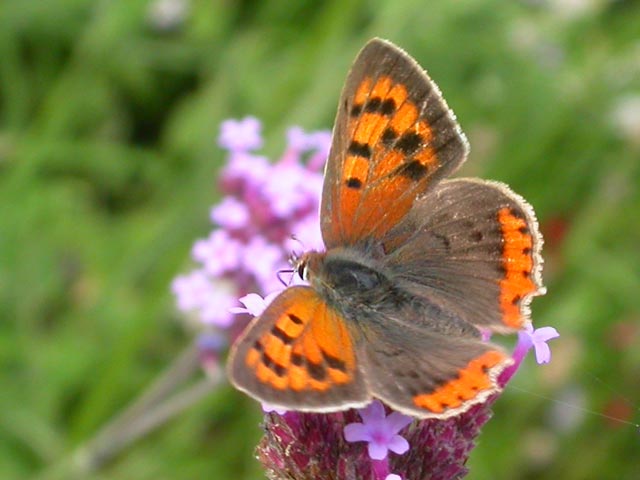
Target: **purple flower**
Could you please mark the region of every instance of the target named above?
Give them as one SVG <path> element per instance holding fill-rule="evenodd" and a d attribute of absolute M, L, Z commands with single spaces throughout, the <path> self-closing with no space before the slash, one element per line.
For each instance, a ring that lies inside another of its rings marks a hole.
<path fill-rule="evenodd" d="M 226 196 L 220 204 L 212 208 L 210 216 L 213 221 L 222 227 L 234 230 L 246 227 L 250 219 L 250 213 L 247 205 L 234 197 L 230 196 Z"/>
<path fill-rule="evenodd" d="M 234 291 L 220 283 L 213 288 L 213 291 L 207 302 L 202 307 L 199 312 L 201 322 L 205 325 L 214 325 L 223 328 L 228 328 L 233 324 L 235 319 L 230 310 L 237 302 L 237 296 Z"/>
<path fill-rule="evenodd" d="M 519 341 L 525 344 L 528 343 L 534 348 L 537 362 L 539 364 L 549 363 L 551 356 L 551 352 L 547 342 L 552 339 L 559 337 L 559 334 L 555 328 L 551 327 L 543 327 L 535 329 L 530 325 L 528 325 L 526 330 L 519 332 Z"/>
<path fill-rule="evenodd" d="M 309 167 L 313 170 L 320 170 L 324 165 L 328 156 L 331 139 L 331 131 L 326 131 L 306 132 L 299 127 L 292 127 L 287 132 L 288 149 L 283 158 L 283 160 L 308 152 L 312 153 L 308 163 Z"/>
<path fill-rule="evenodd" d="M 223 170 L 221 178 L 221 186 L 223 191 L 237 196 L 242 199 L 250 193 L 252 188 L 262 183 L 272 167 L 266 157 L 251 154 L 242 152 L 233 152 L 226 166 Z"/>
<path fill-rule="evenodd" d="M 183 311 L 188 311 L 201 307 L 212 292 L 213 287 L 209 278 L 203 271 L 195 270 L 188 274 L 176 277 L 172 283 L 172 290 L 176 298 L 178 308 Z"/>
<path fill-rule="evenodd" d="M 261 129 L 261 124 L 259 120 L 254 117 L 248 116 L 241 120 L 227 120 L 222 123 L 219 139 L 220 146 L 232 152 L 245 152 L 255 150 L 261 148 L 262 144 Z"/>
<path fill-rule="evenodd" d="M 371 459 L 378 460 L 386 459 L 389 450 L 398 454 L 404 454 L 409 448 L 408 441 L 398 434 L 401 430 L 411 423 L 412 418 L 395 411 L 386 417 L 382 402 L 375 400 L 365 408 L 359 410 L 363 423 L 352 423 L 345 426 L 344 431 L 345 439 L 350 442 L 368 441 L 368 452 Z"/>
<path fill-rule="evenodd" d="M 264 413 L 276 413 L 280 415 L 284 415 L 287 411 L 288 410 L 284 409 L 265 403 L 261 403 L 262 409 Z"/>
<path fill-rule="evenodd" d="M 213 325 L 224 328 L 229 326 L 234 320 L 229 310 L 237 301 L 234 293 L 222 282 L 214 283 L 210 277 L 202 270 L 196 270 L 189 274 L 177 277 L 172 284 L 172 290 L 176 297 L 178 308 L 184 312 L 195 312 L 202 323 L 206 325 Z"/>
<path fill-rule="evenodd" d="M 317 222 L 317 211 L 312 210 L 317 203 L 323 180 L 321 173 L 309 171 L 296 162 L 286 161 L 281 161 L 273 167 L 272 171 L 268 177 L 264 179 L 261 188 L 261 197 L 268 202 L 270 208 L 277 218 L 289 217 L 296 212 L 304 212 L 313 211 Z"/>
<path fill-rule="evenodd" d="M 243 251 L 243 245 L 224 230 L 216 230 L 211 233 L 207 239 L 196 241 L 191 252 L 194 259 L 203 265 L 207 273 L 213 276 L 219 276 L 238 267 L 242 258 L 244 258 Z"/>
<path fill-rule="evenodd" d="M 295 126 L 290 128 L 289 128 L 286 134 L 289 148 L 291 151 L 304 152 L 316 148 L 315 137 L 311 134 L 307 133 L 300 127 Z"/>
<path fill-rule="evenodd" d="M 518 340 L 512 355 L 514 364 L 506 368 L 500 375 L 497 382 L 503 387 L 515 373 L 531 348 L 535 348 L 536 357 L 537 364 L 549 363 L 551 356 L 550 349 L 546 342 L 552 339 L 559 337 L 559 334 L 555 328 L 551 327 L 542 327 L 538 329 L 534 329 L 532 325 L 528 324 L 525 329 L 518 332 Z"/>
<path fill-rule="evenodd" d="M 233 313 L 246 313 L 256 317 L 262 314 L 262 313 L 271 302 L 280 292 L 276 291 L 263 298 L 259 294 L 253 293 L 248 294 L 238 300 L 245 306 L 243 307 L 233 307 L 229 310 Z"/>
<path fill-rule="evenodd" d="M 325 163 L 330 137 L 326 132 L 306 132 L 296 126 L 288 132 L 288 143 L 284 155 L 273 164 L 265 157 L 250 153 L 262 145 L 260 122 L 251 116 L 241 120 L 228 120 L 222 123 L 219 144 L 229 152 L 227 165 L 221 173 L 220 188 L 224 195 L 221 201 L 210 210 L 214 228 L 207 237 L 196 241 L 192 248 L 192 257 L 196 264 L 192 272 L 178 277 L 171 283 L 179 310 L 188 313 L 206 328 L 213 326 L 226 329 L 231 342 L 246 323 L 246 314 L 258 315 L 262 301 L 249 298 L 242 308 L 236 299 L 254 290 L 262 294 L 283 290 L 277 272 L 287 268 L 292 248 L 291 237 L 294 233 L 307 247 L 323 249 L 318 218 L 322 179 L 317 167 L 310 168 L 309 162 L 322 154 L 321 164 Z"/>
<path fill-rule="evenodd" d="M 319 222 L 311 216 L 307 216 L 292 226 L 292 235 L 285 241 L 285 245 L 288 250 L 299 255 L 306 251 L 314 250 L 319 251 L 324 250 L 324 245 L 320 228 Z"/>
<path fill-rule="evenodd" d="M 262 292 L 270 292 L 282 286 L 276 274 L 276 272 L 286 266 L 286 258 L 281 246 L 269 242 L 261 236 L 254 236 L 245 247 L 242 261 L 245 269 L 254 275 Z"/>

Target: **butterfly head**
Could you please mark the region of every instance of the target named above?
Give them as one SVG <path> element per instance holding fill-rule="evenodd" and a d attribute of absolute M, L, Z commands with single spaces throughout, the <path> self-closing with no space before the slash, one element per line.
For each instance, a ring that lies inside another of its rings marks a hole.
<path fill-rule="evenodd" d="M 293 259 L 294 269 L 303 280 L 313 285 L 314 275 L 320 270 L 320 266 L 324 259 L 327 253 L 314 251 L 310 251 L 303 254 L 299 257 Z"/>

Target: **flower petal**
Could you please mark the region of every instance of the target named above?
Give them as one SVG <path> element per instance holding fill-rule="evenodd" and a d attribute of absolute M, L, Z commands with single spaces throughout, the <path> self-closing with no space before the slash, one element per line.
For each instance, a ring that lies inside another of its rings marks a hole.
<path fill-rule="evenodd" d="M 397 454 L 403 454 L 409 450 L 409 444 L 406 439 L 399 435 L 394 435 L 387 443 L 387 448 L 393 452 Z"/>
<path fill-rule="evenodd" d="M 543 342 L 539 342 L 534 344 L 536 359 L 537 363 L 540 364 L 549 363 L 551 356 L 551 352 L 549 346 Z"/>
<path fill-rule="evenodd" d="M 413 421 L 412 417 L 405 415 L 399 412 L 392 412 L 386 419 L 387 428 L 395 434 L 399 433 L 403 429 Z"/>
<path fill-rule="evenodd" d="M 359 423 L 352 423 L 344 426 L 344 436 L 346 441 L 351 442 L 365 441 L 370 442 L 372 439 L 371 430 L 365 424 Z"/>
<path fill-rule="evenodd" d="M 263 412 L 268 413 L 272 413 L 272 412 L 276 413 L 280 415 L 284 415 L 287 411 L 286 409 L 281 408 L 271 405 L 267 403 L 261 402 L 261 405 Z"/>
<path fill-rule="evenodd" d="M 383 404 L 377 400 L 373 400 L 370 404 L 363 408 L 358 410 L 359 413 L 362 419 L 365 424 L 378 421 L 385 419 L 385 413 Z"/>
<path fill-rule="evenodd" d="M 217 205 L 211 209 L 210 216 L 211 220 L 222 227 L 233 229 L 245 228 L 250 220 L 250 213 L 246 204 L 231 196 L 227 196 Z"/>
<path fill-rule="evenodd" d="M 376 442 L 369 442 L 368 447 L 368 453 L 370 458 L 374 460 L 382 460 L 386 458 L 388 453 L 388 449 L 387 446 Z"/>
<path fill-rule="evenodd" d="M 241 120 L 227 120 L 222 123 L 220 133 L 218 140 L 219 145 L 224 148 L 231 151 L 248 151 L 257 149 L 262 146 L 261 127 L 260 121 L 254 117 L 248 116 Z"/>
<path fill-rule="evenodd" d="M 238 300 L 246 307 L 246 311 L 251 314 L 255 316 L 259 316 L 263 312 L 266 307 L 266 303 L 264 299 L 259 294 L 255 293 L 249 293 Z"/>
<path fill-rule="evenodd" d="M 542 327 L 537 329 L 533 332 L 534 342 L 536 341 L 541 342 L 545 342 L 555 338 L 559 337 L 560 335 L 556 329 L 552 327 L 546 326 L 548 327 Z"/>

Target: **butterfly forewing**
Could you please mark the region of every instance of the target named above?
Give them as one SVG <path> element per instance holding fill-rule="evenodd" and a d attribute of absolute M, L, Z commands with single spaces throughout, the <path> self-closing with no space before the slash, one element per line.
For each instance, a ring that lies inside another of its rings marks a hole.
<path fill-rule="evenodd" d="M 472 324 L 497 331 L 513 331 L 525 327 L 529 322 L 529 304 L 531 297 L 544 293 L 541 277 L 542 260 L 540 254 L 542 242 L 535 216 L 530 206 L 504 184 L 473 179 L 456 179 L 442 182 L 416 203 L 401 225 L 384 240 L 396 244 L 396 235 L 404 241 L 384 260 L 398 280 L 404 282 L 411 291 Z"/>
<path fill-rule="evenodd" d="M 322 234 L 327 248 L 343 245 L 354 245 L 369 237 L 379 238 L 402 219 L 410 209 L 415 198 L 458 167 L 467 155 L 468 145 L 452 113 L 443 99 L 437 87 L 415 61 L 395 45 L 375 38 L 366 45 L 355 60 L 346 82 L 339 105 L 328 164 L 326 171 L 321 210 Z"/>
<path fill-rule="evenodd" d="M 228 369 L 231 380 L 234 385 L 259 400 L 271 405 L 289 409 L 319 411 L 331 411 L 366 404 L 369 396 L 356 362 L 354 340 L 346 322 L 338 313 L 324 302 L 312 288 L 304 286 L 289 287 L 277 297 L 257 319 L 248 327 L 231 352 Z"/>

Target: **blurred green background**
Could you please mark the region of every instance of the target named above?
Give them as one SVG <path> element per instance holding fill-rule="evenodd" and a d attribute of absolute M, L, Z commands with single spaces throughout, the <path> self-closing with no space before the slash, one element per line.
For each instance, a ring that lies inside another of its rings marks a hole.
<path fill-rule="evenodd" d="M 545 281 L 550 293 L 533 301 L 534 324 L 555 326 L 563 336 L 551 343 L 554 358 L 548 366 L 537 366 L 531 357 L 503 395 L 470 460 L 470 479 L 636 479 L 640 473 L 640 436 L 635 426 L 599 415 L 636 423 L 640 392 L 640 2 L 596 0 L 325 1 L 282 2 L 189 0 L 2 0 L 0 12 L 0 478 L 185 479 L 262 478 L 252 451 L 259 437 L 259 412 L 254 403 L 225 386 L 92 472 L 78 473 L 68 459 L 141 391 L 183 350 L 193 336 L 176 312 L 169 286 L 173 277 L 188 268 L 191 243 L 209 232 L 208 208 L 217 200 L 216 175 L 225 155 L 215 144 L 221 120 L 253 114 L 265 121 L 266 152 L 274 157 L 283 148 L 285 127 L 330 128 L 344 76 L 357 51 L 372 35 L 391 39 L 412 54 L 437 81 L 469 137 L 473 152 L 462 173 L 505 181 L 535 205 L 546 239 Z"/>

